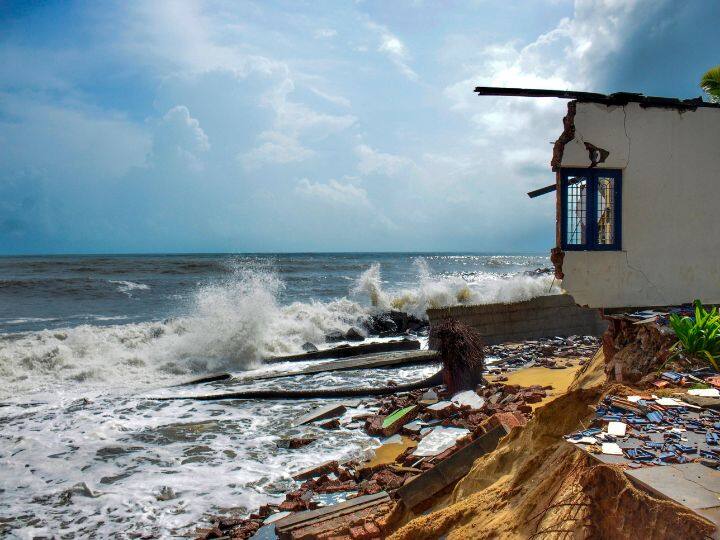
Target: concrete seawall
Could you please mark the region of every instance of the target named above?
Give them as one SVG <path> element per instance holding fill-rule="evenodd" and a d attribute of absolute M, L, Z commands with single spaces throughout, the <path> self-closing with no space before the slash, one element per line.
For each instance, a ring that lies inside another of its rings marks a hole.
<path fill-rule="evenodd" d="M 512 341 L 545 337 L 577 335 L 588 335 L 601 336 L 607 327 L 607 322 L 600 317 L 598 310 L 578 307 L 571 296 L 562 294 L 538 297 L 527 301 L 505 304 L 493 304 L 462 306 L 428 309 L 427 313 L 431 326 L 442 319 L 453 318 L 477 330 L 489 345 Z"/>

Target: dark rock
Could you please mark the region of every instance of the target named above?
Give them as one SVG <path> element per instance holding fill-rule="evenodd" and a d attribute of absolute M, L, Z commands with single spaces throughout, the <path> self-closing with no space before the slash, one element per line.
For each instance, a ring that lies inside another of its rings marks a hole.
<path fill-rule="evenodd" d="M 314 352 L 318 351 L 318 349 L 313 343 L 309 342 L 305 342 L 302 346 L 302 350 L 306 352 Z"/>
<path fill-rule="evenodd" d="M 334 430 L 339 428 L 340 426 L 340 422 L 338 418 L 335 418 L 330 420 L 323 423 L 318 424 L 319 427 L 325 429 L 330 430 Z"/>
<path fill-rule="evenodd" d="M 351 327 L 345 334 L 345 339 L 349 341 L 364 341 L 365 337 L 360 330 L 355 327 Z"/>
<path fill-rule="evenodd" d="M 325 335 L 325 338 L 326 342 L 335 342 L 344 340 L 345 338 L 344 333 L 339 330 L 332 330 Z"/>
<path fill-rule="evenodd" d="M 364 322 L 365 327 L 371 335 L 389 336 L 394 335 L 399 335 L 409 332 L 407 331 L 415 332 L 428 327 L 428 322 L 418 318 L 410 314 L 398 311 L 391 311 L 371 317 Z"/>

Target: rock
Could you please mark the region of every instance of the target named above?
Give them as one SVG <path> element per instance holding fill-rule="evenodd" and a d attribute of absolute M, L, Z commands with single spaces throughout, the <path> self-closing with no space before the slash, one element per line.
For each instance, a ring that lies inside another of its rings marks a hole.
<path fill-rule="evenodd" d="M 306 352 L 314 352 L 318 351 L 318 349 L 313 343 L 309 342 L 305 342 L 302 346 L 302 350 Z"/>
<path fill-rule="evenodd" d="M 318 439 L 312 437 L 297 437 L 277 441 L 277 447 L 279 448 L 296 449 L 301 448 L 310 444 Z"/>
<path fill-rule="evenodd" d="M 340 426 L 340 422 L 338 418 L 335 418 L 322 423 L 317 424 L 319 427 L 325 429 L 330 430 L 334 430 L 339 428 Z"/>
<path fill-rule="evenodd" d="M 349 341 L 364 341 L 365 337 L 360 330 L 355 327 L 351 327 L 345 334 L 345 339 Z"/>
<path fill-rule="evenodd" d="M 337 461 L 333 460 L 299 471 L 292 476 L 294 480 L 304 480 L 332 472 L 335 472 L 339 470 L 339 465 Z"/>
<path fill-rule="evenodd" d="M 335 342 L 344 340 L 345 338 L 344 333 L 339 330 L 332 330 L 326 334 L 325 337 L 326 342 Z"/>

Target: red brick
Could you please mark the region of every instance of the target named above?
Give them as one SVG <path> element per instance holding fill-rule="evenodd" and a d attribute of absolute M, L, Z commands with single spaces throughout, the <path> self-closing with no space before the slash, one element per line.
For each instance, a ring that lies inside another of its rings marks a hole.
<path fill-rule="evenodd" d="M 527 422 L 521 413 L 501 412 L 492 415 L 488 421 L 488 430 L 502 425 L 508 431 L 516 427 L 523 427 Z"/>
<path fill-rule="evenodd" d="M 381 537 L 381 531 L 379 527 L 372 521 L 368 521 L 363 525 L 366 531 L 371 538 L 377 538 Z"/>
<path fill-rule="evenodd" d="M 350 528 L 350 535 L 352 539 L 357 540 L 365 540 L 370 537 L 367 532 L 363 526 L 355 526 Z"/>

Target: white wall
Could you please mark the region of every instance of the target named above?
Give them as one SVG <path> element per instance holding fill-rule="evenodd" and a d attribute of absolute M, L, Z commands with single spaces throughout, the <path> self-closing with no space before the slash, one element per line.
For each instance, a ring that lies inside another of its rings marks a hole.
<path fill-rule="evenodd" d="M 578 304 L 593 307 L 659 306 L 689 302 L 697 298 L 709 303 L 720 303 L 720 108 L 704 108 L 684 112 L 662 108 L 642 108 L 636 103 L 611 107 L 593 103 L 577 103 L 575 139 L 564 147 L 562 167 L 588 167 L 591 161 L 583 142 L 589 142 L 610 152 L 608 159 L 597 168 L 622 168 L 622 252 L 589 252 L 565 251 L 563 288 L 573 296 Z"/>

